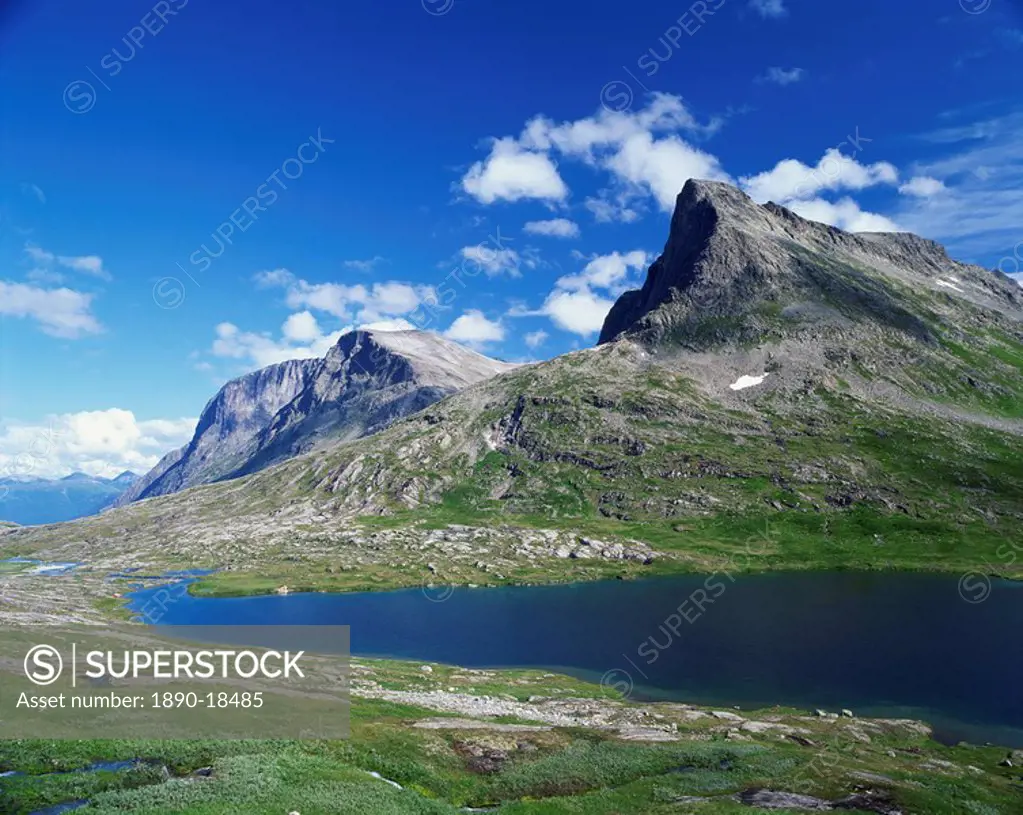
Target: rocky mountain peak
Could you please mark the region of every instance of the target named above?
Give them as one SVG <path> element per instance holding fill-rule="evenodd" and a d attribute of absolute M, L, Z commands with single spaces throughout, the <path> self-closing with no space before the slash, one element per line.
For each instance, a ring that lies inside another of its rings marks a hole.
<path fill-rule="evenodd" d="M 669 340 L 694 349 L 759 341 L 767 333 L 787 336 L 805 330 L 805 321 L 778 319 L 782 313 L 816 314 L 813 331 L 819 334 L 827 325 L 871 324 L 907 332 L 917 339 L 930 340 L 931 334 L 926 324 L 936 309 L 916 296 L 926 291 L 943 296 L 938 305 L 956 319 L 967 319 L 972 306 L 1017 316 L 1023 308 L 1023 290 L 1002 275 L 951 260 L 941 244 L 909 233 L 851 233 L 806 219 L 773 202 L 760 206 L 739 189 L 721 182 L 690 180 L 678 195 L 665 248 L 649 269 L 643 288 L 623 293 L 606 318 L 598 341 L 603 344 L 625 334 L 655 344 Z"/>
<path fill-rule="evenodd" d="M 188 487 L 248 474 L 303 452 L 326 441 L 344 441 L 370 434 L 467 386 L 515 367 L 486 357 L 435 334 L 416 330 L 400 331 L 358 330 L 344 333 L 323 358 L 285 361 L 244 375 L 225 384 L 202 411 L 193 439 L 185 447 L 167 454 L 156 467 L 125 492 L 118 504 L 179 491 Z"/>

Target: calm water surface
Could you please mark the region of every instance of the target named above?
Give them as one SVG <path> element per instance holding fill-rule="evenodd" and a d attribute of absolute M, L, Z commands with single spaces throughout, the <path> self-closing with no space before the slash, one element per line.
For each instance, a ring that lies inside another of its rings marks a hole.
<path fill-rule="evenodd" d="M 632 696 L 751 708 L 777 704 L 834 710 L 849 708 L 862 715 L 909 716 L 932 722 L 940 739 L 1023 746 L 1023 583 L 995 581 L 983 602 L 966 602 L 960 594 L 958 577 L 915 574 L 785 573 L 729 578 L 692 576 L 540 587 L 411 590 L 347 594 L 302 594 L 240 598 L 197 598 L 185 595 L 166 609 L 160 624 L 350 624 L 353 653 L 455 664 L 470 667 L 541 667 L 631 690 Z M 139 611 L 158 588 L 133 594 L 133 608 Z M 969 598 L 977 599 L 977 587 L 971 584 Z"/>

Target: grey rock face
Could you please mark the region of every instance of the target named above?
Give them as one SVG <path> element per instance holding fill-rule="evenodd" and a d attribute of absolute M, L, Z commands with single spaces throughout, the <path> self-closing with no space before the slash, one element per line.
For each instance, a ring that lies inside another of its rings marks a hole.
<path fill-rule="evenodd" d="M 207 404 L 202 412 L 192 439 L 187 445 L 164 456 L 154 469 L 141 478 L 117 500 L 116 507 L 144 498 L 176 492 L 187 487 L 220 479 L 245 462 L 251 454 L 253 442 L 281 408 L 293 399 L 308 383 L 310 373 L 319 360 L 293 360 L 269 366 L 228 382 Z"/>
<path fill-rule="evenodd" d="M 309 450 L 324 440 L 346 441 L 377 432 L 399 418 L 412 414 L 465 387 L 515 367 L 483 356 L 434 334 L 420 331 L 378 332 L 357 331 L 344 335 L 310 373 L 308 385 L 276 414 L 258 436 L 256 453 L 231 475 L 240 476 Z"/>
<path fill-rule="evenodd" d="M 951 260 L 939 244 L 908 233 L 850 233 L 805 219 L 772 202 L 760 207 L 739 189 L 723 183 L 690 180 L 678 196 L 667 242 L 661 256 L 651 265 L 643 288 L 623 293 L 606 318 L 598 341 L 604 344 L 624 334 L 656 343 L 672 339 L 692 349 L 759 340 L 770 326 L 766 316 L 784 308 L 786 317 L 808 317 L 818 326 L 868 322 L 884 330 L 893 329 L 925 343 L 934 341 L 926 314 L 902 294 L 926 289 L 953 298 L 948 311 L 959 319 L 977 307 L 1017 315 L 1023 307 L 1023 290 L 1004 275 Z"/>
<path fill-rule="evenodd" d="M 322 441 L 344 441 L 370 434 L 473 383 L 514 367 L 481 355 L 431 333 L 414 331 L 388 332 L 354 331 L 343 335 L 323 359 L 295 360 L 273 365 L 228 382 L 202 411 L 193 439 L 186 446 L 167 455 L 120 497 L 118 505 L 250 473 L 313 448 Z"/>

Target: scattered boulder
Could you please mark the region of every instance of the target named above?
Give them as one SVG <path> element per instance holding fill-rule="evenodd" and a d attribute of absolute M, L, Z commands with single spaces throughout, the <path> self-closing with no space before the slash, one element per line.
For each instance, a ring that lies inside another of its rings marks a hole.
<path fill-rule="evenodd" d="M 766 809 L 790 809 L 816 811 L 831 811 L 833 807 L 829 801 L 820 798 L 795 793 L 762 789 L 750 789 L 739 793 L 736 797 L 739 802 L 745 805 Z"/>
<path fill-rule="evenodd" d="M 745 805 L 762 809 L 813 811 L 857 811 L 878 813 L 878 815 L 902 815 L 902 811 L 895 802 L 891 794 L 885 791 L 876 791 L 872 790 L 857 792 L 837 800 L 828 800 L 812 796 L 788 792 L 762 789 L 748 789 L 738 794 L 735 799 Z"/>

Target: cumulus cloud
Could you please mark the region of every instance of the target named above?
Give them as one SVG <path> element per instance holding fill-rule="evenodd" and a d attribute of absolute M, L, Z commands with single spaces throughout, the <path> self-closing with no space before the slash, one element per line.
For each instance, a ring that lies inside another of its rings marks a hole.
<path fill-rule="evenodd" d="M 772 200 L 779 203 L 800 199 L 811 199 L 821 191 L 860 190 L 883 184 L 892 185 L 898 182 L 898 170 L 888 161 L 865 165 L 843 154 L 836 148 L 828 149 L 815 167 L 810 167 L 798 160 L 786 159 L 778 162 L 774 168 L 754 176 L 741 177 L 740 184 L 751 197 L 760 204 Z"/>
<path fill-rule="evenodd" d="M 575 291 L 591 288 L 606 290 L 618 295 L 636 281 L 629 281 L 631 272 L 645 269 L 649 264 L 649 256 L 644 250 L 634 250 L 624 254 L 615 251 L 608 255 L 595 256 L 590 259 L 580 274 L 561 277 L 556 284 L 558 288 Z"/>
<path fill-rule="evenodd" d="M 919 176 L 911 179 L 899 187 L 899 192 L 903 194 L 922 198 L 926 198 L 940 193 L 945 191 L 945 187 L 942 181 L 926 176 Z"/>
<path fill-rule="evenodd" d="M 674 208 L 676 197 L 687 181 L 692 178 L 727 181 L 731 179 L 720 167 L 717 157 L 692 146 L 677 136 L 671 135 L 656 140 L 651 133 L 641 133 L 631 136 L 622 143 L 615 153 L 606 159 L 605 164 L 628 189 L 645 192 L 653 196 L 663 212 L 671 212 Z"/>
<path fill-rule="evenodd" d="M 62 477 L 76 471 L 103 477 L 113 477 L 128 469 L 140 474 L 152 468 L 164 454 L 186 443 L 191 437 L 197 420 L 193 418 L 138 420 L 130 410 L 112 408 L 106 410 L 88 411 L 50 416 L 43 423 L 33 424 L 6 423 L 0 426 L 0 474 L 48 478 Z"/>
<path fill-rule="evenodd" d="M 563 218 L 546 220 L 532 221 L 526 223 L 523 228 L 526 233 L 551 237 L 568 238 L 574 238 L 580 235 L 579 226 L 573 221 Z"/>
<path fill-rule="evenodd" d="M 88 334 L 99 334 L 104 329 L 91 311 L 93 295 L 66 288 L 47 289 L 16 282 L 0 281 L 0 315 L 35 320 L 43 332 L 52 336 L 67 339 L 76 339 Z"/>
<path fill-rule="evenodd" d="M 865 211 L 851 198 L 846 197 L 834 203 L 820 198 L 785 202 L 786 206 L 804 218 L 831 225 L 849 232 L 894 232 L 903 231 L 895 222 L 885 216 Z"/>
<path fill-rule="evenodd" d="M 314 315 L 308 311 L 291 314 L 282 325 L 282 334 L 286 340 L 299 343 L 306 342 L 313 342 L 322 336 L 322 331 Z"/>
<path fill-rule="evenodd" d="M 569 192 L 554 163 L 546 153 L 523 149 L 514 139 L 505 137 L 494 141 L 489 155 L 486 160 L 474 163 L 461 181 L 462 189 L 482 204 L 491 204 L 499 200 L 512 201 L 531 199 L 560 202 L 566 199 Z"/>
<path fill-rule="evenodd" d="M 540 311 L 551 319 L 556 326 L 566 331 L 587 337 L 599 331 L 607 314 L 615 302 L 586 289 L 571 291 L 557 289 L 550 293 Z"/>
<path fill-rule="evenodd" d="M 411 322 L 402 318 L 397 319 L 383 320 L 359 325 L 357 329 L 371 331 L 400 331 L 417 330 L 417 326 Z"/>
<path fill-rule="evenodd" d="M 435 288 L 396 281 L 386 281 L 370 285 L 334 283 L 311 283 L 297 277 L 286 268 L 259 272 L 255 277 L 258 287 L 283 289 L 285 305 L 294 310 L 281 325 L 279 335 L 269 331 L 256 332 L 243 330 L 233 323 L 225 322 L 216 326 L 214 340 L 209 350 L 216 357 L 237 360 L 250 370 L 288 360 L 323 357 L 345 332 L 360 328 L 382 331 L 414 330 L 415 326 L 405 318 L 424 303 L 437 303 Z M 335 325 L 324 327 L 321 323 L 324 317 Z"/>
<path fill-rule="evenodd" d="M 787 158 L 777 163 L 774 168 L 756 175 L 740 178 L 740 186 L 758 203 L 773 201 L 787 207 L 803 217 L 850 231 L 899 231 L 900 227 L 890 218 L 862 210 L 858 203 L 848 196 L 835 201 L 822 197 L 821 193 L 836 193 L 861 190 L 877 186 L 892 186 L 899 183 L 899 171 L 887 161 L 867 165 L 845 155 L 838 148 L 828 149 L 813 168 L 797 160 Z"/>
<path fill-rule="evenodd" d="M 528 121 L 518 137 L 507 136 L 494 141 L 491 154 L 485 162 L 477 162 L 462 180 L 462 187 L 482 203 L 529 198 L 562 203 L 568 194 L 554 163 L 553 156 L 578 161 L 610 176 L 620 211 L 637 212 L 628 206 L 631 200 L 653 197 L 662 210 L 671 211 L 678 192 L 690 177 L 728 180 L 716 157 L 696 147 L 681 136 L 700 138 L 716 132 L 723 122 L 718 118 L 702 124 L 685 106 L 680 97 L 655 92 L 646 107 L 635 111 L 599 110 L 595 115 L 573 121 L 557 122 L 540 115 Z M 586 204 L 591 210 L 601 207 L 600 200 L 610 201 L 611 192 Z M 599 217 L 611 221 L 615 212 L 604 206 Z"/>
<path fill-rule="evenodd" d="M 539 310 L 513 309 L 509 314 L 514 317 L 533 316 L 546 316 L 560 329 L 585 337 L 599 331 L 608 312 L 614 303 L 613 298 L 628 288 L 640 284 L 638 273 L 648 265 L 651 256 L 641 249 L 625 253 L 613 252 L 607 255 L 592 255 L 580 273 L 560 277 Z M 587 259 L 579 253 L 573 253 L 576 258 Z"/>
<path fill-rule="evenodd" d="M 784 86 L 798 82 L 804 77 L 805 71 L 801 68 L 796 67 L 789 69 L 784 69 L 780 67 L 772 67 L 767 70 L 765 74 L 757 77 L 757 81 L 763 83 L 771 83 Z"/>
<path fill-rule="evenodd" d="M 215 338 L 210 349 L 214 356 L 242 361 L 247 369 L 256 369 L 289 360 L 322 357 L 352 325 L 335 331 L 324 333 L 310 311 L 289 315 L 282 326 L 280 338 L 276 338 L 269 332 L 256 332 L 244 331 L 231 322 L 220 323 L 215 328 Z"/>
<path fill-rule="evenodd" d="M 787 15 L 788 11 L 784 4 L 784 0 L 750 0 L 749 6 L 761 16 L 765 18 L 780 18 Z"/>
<path fill-rule="evenodd" d="M 491 342 L 499 342 L 503 340 L 506 334 L 504 326 L 498 321 L 491 321 L 479 310 L 472 309 L 466 311 L 454 321 L 444 333 L 447 338 L 475 347 L 479 347 Z"/>
<path fill-rule="evenodd" d="M 289 308 L 323 312 L 345 322 L 364 323 L 390 319 L 411 313 L 423 302 L 436 302 L 436 294 L 433 287 L 413 284 L 397 281 L 387 281 L 368 285 L 361 284 L 349 285 L 341 283 L 312 283 L 298 278 L 285 268 L 257 273 L 255 282 L 262 287 L 275 287 L 285 289 L 285 301 Z"/>

